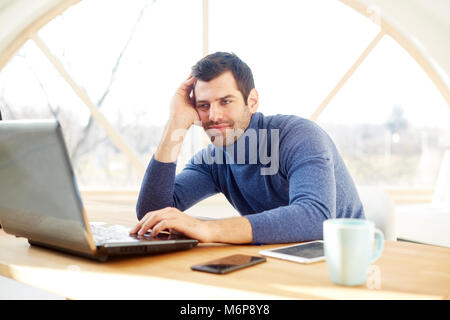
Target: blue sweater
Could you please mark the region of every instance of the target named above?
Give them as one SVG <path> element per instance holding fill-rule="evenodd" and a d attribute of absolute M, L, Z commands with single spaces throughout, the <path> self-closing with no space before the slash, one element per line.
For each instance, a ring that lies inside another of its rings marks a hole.
<path fill-rule="evenodd" d="M 364 218 L 364 210 L 353 181 L 343 161 L 330 137 L 314 122 L 295 116 L 279 115 L 265 116 L 261 113 L 255 113 L 243 135 L 232 145 L 226 148 L 217 147 L 210 144 L 196 154 L 179 174 L 175 175 L 176 163 L 162 163 L 152 158 L 144 176 L 137 204 L 137 215 L 140 220 L 147 212 L 167 207 L 175 207 L 183 211 L 202 200 L 219 192 L 223 193 L 234 208 L 248 219 L 252 227 L 254 243 L 286 243 L 322 239 L 323 235 L 322 225 L 324 220 L 331 218 Z M 250 141 L 256 137 L 258 153 Z"/>

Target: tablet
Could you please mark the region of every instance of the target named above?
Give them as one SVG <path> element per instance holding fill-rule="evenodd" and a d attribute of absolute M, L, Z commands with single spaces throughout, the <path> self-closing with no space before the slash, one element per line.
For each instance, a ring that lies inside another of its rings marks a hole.
<path fill-rule="evenodd" d="M 267 250 L 265 250 L 258 252 L 262 255 L 292 261 L 306 264 L 320 261 L 325 260 L 324 251 L 323 241 L 319 240 L 318 241 L 314 241 L 298 244 Z"/>

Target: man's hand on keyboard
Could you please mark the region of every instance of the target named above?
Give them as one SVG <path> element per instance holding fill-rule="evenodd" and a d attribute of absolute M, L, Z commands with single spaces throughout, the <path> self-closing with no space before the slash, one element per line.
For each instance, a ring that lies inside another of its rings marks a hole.
<path fill-rule="evenodd" d="M 208 228 L 208 221 L 203 221 L 192 217 L 182 212 L 176 208 L 170 207 L 159 210 L 148 212 L 130 232 L 132 234 L 144 235 L 148 230 L 152 229 L 151 233 L 153 237 L 157 236 L 162 230 L 171 230 L 182 233 L 188 237 L 199 240 L 201 242 L 211 242 L 210 232 L 210 228 Z"/>

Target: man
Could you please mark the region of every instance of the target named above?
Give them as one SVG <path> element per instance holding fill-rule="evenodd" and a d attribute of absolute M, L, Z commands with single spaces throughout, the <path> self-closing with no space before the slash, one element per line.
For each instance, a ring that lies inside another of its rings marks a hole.
<path fill-rule="evenodd" d="M 151 228 L 153 236 L 166 229 L 180 232 L 201 242 L 246 243 L 286 243 L 322 239 L 322 222 L 332 217 L 364 218 L 363 208 L 354 184 L 334 144 L 327 134 L 314 123 L 300 117 L 283 115 L 265 116 L 257 111 L 259 101 L 250 68 L 234 54 L 218 52 L 202 58 L 192 69 L 192 74 L 177 90 L 171 102 L 170 116 L 165 128 L 161 141 L 147 169 L 141 188 L 137 205 L 137 215 L 140 221 L 130 233 L 144 234 Z M 241 216 L 222 220 L 199 220 L 182 212 L 200 201 L 221 191 Z M 191 125 L 201 121 L 212 143 L 195 155 L 180 174 L 175 176 L 176 162 L 184 136 Z"/>

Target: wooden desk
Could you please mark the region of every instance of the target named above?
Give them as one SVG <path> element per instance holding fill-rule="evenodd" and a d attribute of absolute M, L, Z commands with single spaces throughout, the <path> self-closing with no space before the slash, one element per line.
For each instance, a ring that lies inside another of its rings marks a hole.
<path fill-rule="evenodd" d="M 71 299 L 334 299 L 450 299 L 450 248 L 422 245 L 411 243 L 387 241 L 382 256 L 375 264 L 374 270 L 378 272 L 380 282 L 356 287 L 345 287 L 333 284 L 329 278 L 325 261 L 308 265 L 268 258 L 266 263 L 261 264 L 226 275 L 217 275 L 191 271 L 191 265 L 237 253 L 255 255 L 262 249 L 275 248 L 281 245 L 254 246 L 243 245 L 201 244 L 191 250 L 152 256 L 135 257 L 100 263 L 58 252 L 36 247 L 31 247 L 26 240 L 9 235 L 0 230 L 0 275 L 12 278 L 18 281 Z M 90 221 L 105 221 L 132 226 L 135 222 L 134 214 L 130 212 L 99 210 L 93 204 L 91 208 L 97 213 L 89 215 Z"/>

